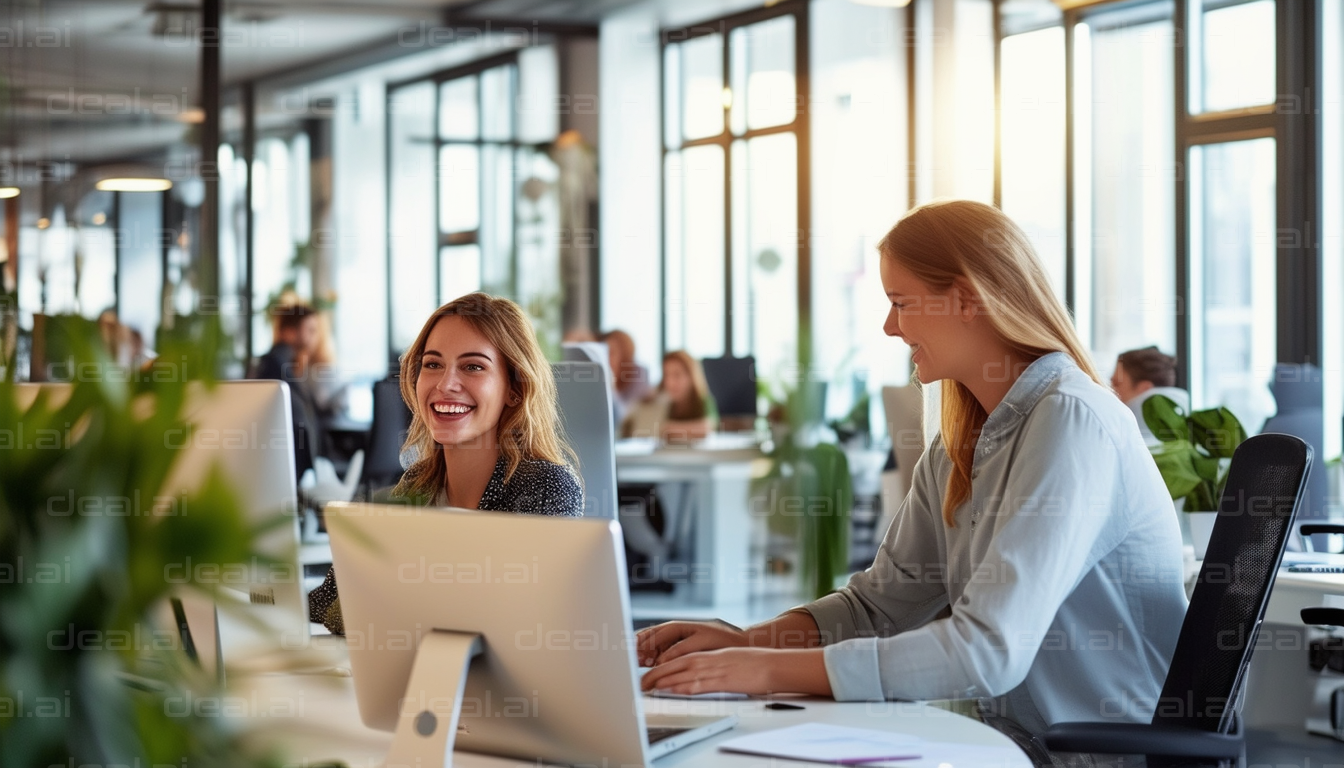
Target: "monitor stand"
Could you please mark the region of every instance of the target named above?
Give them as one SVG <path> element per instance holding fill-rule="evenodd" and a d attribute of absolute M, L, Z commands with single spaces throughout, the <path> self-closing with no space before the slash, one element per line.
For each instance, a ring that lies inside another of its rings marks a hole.
<path fill-rule="evenodd" d="M 421 638 L 400 711 L 392 747 L 383 768 L 435 768 L 452 765 L 451 759 L 469 667 L 472 659 L 482 652 L 481 635 L 435 629 Z"/>

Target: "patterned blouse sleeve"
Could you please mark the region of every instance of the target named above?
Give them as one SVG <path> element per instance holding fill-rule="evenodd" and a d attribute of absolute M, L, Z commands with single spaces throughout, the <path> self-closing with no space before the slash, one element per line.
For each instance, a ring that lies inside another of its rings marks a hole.
<path fill-rule="evenodd" d="M 335 635 L 344 635 L 344 630 L 334 569 L 330 568 L 322 585 L 314 589 L 309 595 L 309 617 L 310 621 L 321 623 Z"/>
<path fill-rule="evenodd" d="M 580 481 L 572 466 L 538 462 L 539 471 L 526 481 L 531 487 L 523 489 L 523 493 L 518 498 L 518 507 L 516 511 L 550 516 L 579 517 L 583 515 L 584 497 Z"/>

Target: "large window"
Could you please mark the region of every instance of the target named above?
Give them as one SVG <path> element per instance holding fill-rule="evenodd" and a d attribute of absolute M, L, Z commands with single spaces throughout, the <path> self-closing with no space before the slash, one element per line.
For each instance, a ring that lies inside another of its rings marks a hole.
<path fill-rule="evenodd" d="M 789 375 L 796 364 L 800 316 L 799 295 L 801 233 L 799 190 L 807 169 L 800 167 L 798 57 L 795 48 L 800 14 L 786 11 L 769 19 L 754 15 L 709 26 L 664 32 L 664 349 L 684 348 L 697 357 L 754 355 L 760 376 Z"/>
<path fill-rule="evenodd" d="M 437 305 L 439 284 L 435 264 L 436 253 L 435 190 L 435 84 L 428 80 L 389 93 L 387 108 L 389 130 L 388 137 L 390 160 L 388 168 L 389 214 L 388 228 L 390 351 L 395 354 L 409 347 L 427 316 Z"/>
<path fill-rule="evenodd" d="M 536 324 L 543 346 L 558 351 L 563 297 L 560 263 L 558 189 L 561 171 L 545 146 L 556 137 L 555 100 L 558 84 L 554 49 L 545 47 L 504 55 L 448 71 L 424 80 L 391 88 L 388 98 L 391 159 L 389 171 L 390 207 L 389 247 L 391 344 L 394 352 L 409 346 L 429 313 L 438 305 L 479 289 L 519 301 Z"/>
<path fill-rule="evenodd" d="M 1194 0 L 1085 4 L 1056 18 L 1046 2 L 1003 4 L 1000 69 L 1001 189 L 1004 210 L 1027 227 L 1051 270 L 1072 274 L 1069 296 L 1079 330 L 1101 369 L 1109 370 L 1119 352 L 1152 344 L 1178 357 L 1179 384 L 1189 387 L 1195 407 L 1229 406 L 1254 434 L 1276 407 L 1267 387 L 1275 362 L 1319 360 L 1307 304 L 1285 300 L 1311 272 L 1298 267 L 1309 247 L 1284 236 L 1284 225 L 1300 234 L 1318 218 L 1299 170 L 1282 154 L 1309 145 L 1308 123 L 1293 116 L 1312 112 L 1275 110 L 1278 88 L 1314 99 L 1297 65 L 1281 71 L 1276 36 L 1310 25 L 1271 0 Z M 1331 224 L 1325 224 L 1326 296 L 1344 269 L 1331 262 Z M 1325 345 L 1338 344 L 1337 309 L 1325 305 Z M 1050 68 L 1065 47 L 1072 49 L 1062 73 Z M 1325 182 L 1326 204 L 1344 183 L 1332 186 L 1328 169 Z M 1327 110 L 1323 119 L 1327 137 L 1338 119 Z M 1052 232 L 1061 233 L 1063 254 L 1052 251 Z M 1068 116 L 1050 107 L 1060 99 L 1070 103 Z M 1343 388 L 1338 374 L 1327 374 L 1327 387 Z M 1326 12 L 1326 28 L 1339 23 L 1336 9 Z M 1328 46 L 1324 70 L 1339 81 L 1330 64 Z M 1061 173 L 1060 162 L 1070 162 L 1072 175 Z M 1339 442 L 1336 424 L 1329 445 Z"/>
<path fill-rule="evenodd" d="M 152 350 L 162 314 L 162 291 L 164 278 L 163 259 L 165 247 L 161 237 L 164 232 L 164 193 L 126 192 L 117 194 L 116 221 L 121 240 L 117 276 L 120 301 L 120 321 L 138 332 Z"/>
<path fill-rule="evenodd" d="M 1103 369 L 1109 369 L 1120 352 L 1154 344 L 1169 354 L 1175 353 L 1179 305 L 1176 292 L 1175 231 L 1175 193 L 1177 178 L 1173 82 L 1175 74 L 1172 53 L 1173 29 L 1168 10 L 1160 6 L 1096 16 L 1075 27 L 1075 232 L 1076 254 L 1075 313 L 1080 331 Z"/>
<path fill-rule="evenodd" d="M 265 310 L 280 300 L 287 290 L 304 297 L 312 296 L 311 270 L 298 268 L 306 265 L 306 255 L 311 253 L 311 232 L 309 201 L 309 140 L 304 132 L 290 136 L 267 137 L 257 142 L 253 165 L 253 182 L 254 250 L 252 284 L 252 355 L 264 355 L 273 345 L 272 317 Z"/>
<path fill-rule="evenodd" d="M 1064 35 L 1061 27 L 1055 26 L 1005 37 L 1001 50 L 1001 209 L 1025 230 L 1045 265 L 1057 295 L 1063 301 L 1066 297 L 1065 245 L 1065 128 Z"/>
<path fill-rule="evenodd" d="M 829 377 L 828 418 L 844 417 L 864 392 L 875 393 L 882 385 L 904 383 L 909 375 L 908 348 L 881 331 L 889 306 L 880 284 L 876 244 L 908 206 L 906 70 L 903 12 L 851 3 L 813 2 L 810 12 L 811 92 L 812 218 L 815 235 L 812 239 L 813 360 L 815 369 Z M 880 428 L 885 419 L 871 421 Z"/>
<path fill-rule="evenodd" d="M 1275 141 L 1271 138 L 1244 141 L 1191 147 L 1189 157 L 1191 214 L 1190 218 L 1191 368 L 1191 395 L 1196 407 L 1223 404 L 1231 408 L 1253 434 L 1267 418 L 1275 409 L 1266 387 L 1275 361 Z"/>
<path fill-rule="evenodd" d="M 1275 0 L 1255 0 L 1248 2 L 1221 0 L 1193 0 L 1189 7 L 1189 110 L 1191 114 L 1210 113 L 1271 104 L 1275 99 Z"/>

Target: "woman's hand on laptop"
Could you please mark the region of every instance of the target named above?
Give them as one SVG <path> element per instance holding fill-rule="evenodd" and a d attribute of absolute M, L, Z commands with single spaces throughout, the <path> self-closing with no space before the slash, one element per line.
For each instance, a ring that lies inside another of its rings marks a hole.
<path fill-rule="evenodd" d="M 644 691 L 658 690 L 683 695 L 693 695 L 717 692 L 733 692 L 757 695 L 780 693 L 803 693 L 830 697 L 832 693 L 821 649 L 771 649 L 735 647 L 687 654 L 659 664 L 644 675 L 640 685 Z"/>
<path fill-rule="evenodd" d="M 674 621 L 641 630 L 636 636 L 637 644 L 637 655 L 641 666 L 652 667 L 666 663 L 687 654 L 730 647 L 745 647 L 750 645 L 746 631 L 720 620 L 705 622 Z"/>

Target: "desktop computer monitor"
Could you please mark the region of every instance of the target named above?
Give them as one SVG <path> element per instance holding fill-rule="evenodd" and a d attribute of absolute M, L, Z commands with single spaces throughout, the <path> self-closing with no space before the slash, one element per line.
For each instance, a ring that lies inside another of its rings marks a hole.
<path fill-rule="evenodd" d="M 707 384 L 722 417 L 755 417 L 757 413 L 757 383 L 754 357 L 738 357 L 705 358 L 701 362 Z"/>
<path fill-rule="evenodd" d="M 566 439 L 577 455 L 579 472 L 583 480 L 585 505 L 583 513 L 585 517 L 616 519 L 618 509 L 614 457 L 614 436 L 611 386 L 607 362 L 566 361 L 551 364 L 557 388 L 557 404 Z"/>
<path fill-rule="evenodd" d="M 255 551 L 267 559 L 244 564 L 181 563 L 181 569 L 167 572 L 165 578 L 223 588 L 238 593 L 238 600 L 252 604 L 247 613 L 263 622 L 272 636 L 285 647 L 302 647 L 310 635 L 298 556 L 299 533 L 289 388 L 279 381 L 234 381 L 217 383 L 212 390 L 197 381 L 189 385 L 181 414 L 186 426 L 165 436 L 167 446 L 179 452 L 159 495 L 179 499 L 200 489 L 212 467 L 219 467 L 234 490 L 249 524 L 260 524 L 283 515 L 285 524 L 271 526 L 254 543 Z M 54 405 L 69 398 L 69 384 L 17 384 L 20 407 L 29 407 L 40 391 L 47 391 Z M 215 633 L 213 627 L 192 627 L 196 644 L 204 646 Z"/>
<path fill-rule="evenodd" d="M 733 726 L 733 717 L 644 717 L 641 700 L 620 529 L 614 521 L 370 504 L 330 503 L 326 510 L 355 689 L 362 720 L 371 727 L 397 732 L 387 765 L 441 765 L 454 744 L 464 750 L 561 764 L 644 765 L 671 750 Z"/>

